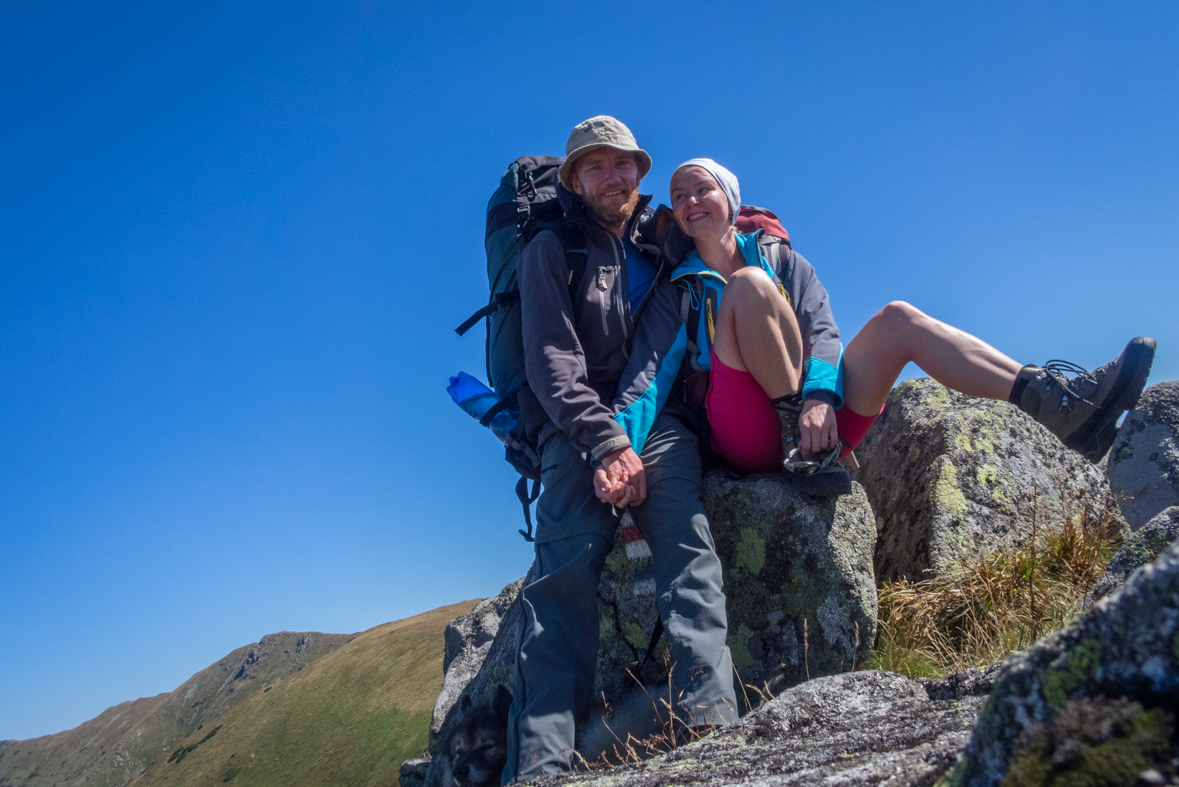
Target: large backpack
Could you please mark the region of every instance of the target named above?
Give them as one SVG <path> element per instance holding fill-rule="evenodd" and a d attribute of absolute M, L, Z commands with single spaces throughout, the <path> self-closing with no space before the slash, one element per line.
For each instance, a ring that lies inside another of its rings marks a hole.
<path fill-rule="evenodd" d="M 534 435 L 526 434 L 520 416 L 520 392 L 527 385 L 522 332 L 520 298 L 516 266 L 525 245 L 540 229 L 549 228 L 556 232 L 564 248 L 570 269 L 569 283 L 571 294 L 581 280 L 587 259 L 584 237 L 558 220 L 564 215 L 556 192 L 560 187 L 557 176 L 563 157 L 526 156 L 510 164 L 487 205 L 485 243 L 490 301 L 455 330 L 461 337 L 482 319 L 486 322 L 486 364 L 488 381 L 499 400 L 479 420 L 487 427 L 497 415 L 505 411 L 514 414 L 516 423 L 505 443 L 505 458 L 521 475 L 515 491 L 523 507 L 527 530 L 519 530 L 526 540 L 533 541 L 530 507 L 540 492 L 540 462 Z"/>

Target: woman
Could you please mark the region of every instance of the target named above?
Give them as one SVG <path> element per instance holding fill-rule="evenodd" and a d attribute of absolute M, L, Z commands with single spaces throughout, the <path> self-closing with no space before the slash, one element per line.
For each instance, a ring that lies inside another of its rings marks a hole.
<path fill-rule="evenodd" d="M 678 227 L 695 242 L 695 249 L 671 274 L 684 285 L 699 316 L 692 367 L 709 373 L 705 403 L 715 452 L 746 473 L 784 468 L 802 492 L 827 496 L 849 493 L 852 479 L 839 461 L 852 451 L 874 422 L 903 367 L 911 361 L 943 385 L 970 395 L 1013 402 L 1054 432 L 1066 444 L 1096 463 L 1113 442 L 1118 417 L 1135 403 L 1149 372 L 1156 343 L 1146 336 L 1133 340 L 1118 359 L 1091 372 L 1058 361 L 1039 367 L 1021 365 L 979 339 L 930 317 L 905 302 L 891 302 L 875 315 L 843 350 L 826 294 L 809 263 L 783 243 L 773 252 L 774 241 L 761 231 L 743 236 L 733 226 L 741 205 L 737 177 L 711 159 L 693 159 L 679 166 L 671 178 L 671 205 Z M 1080 373 L 1070 380 L 1060 370 Z"/>

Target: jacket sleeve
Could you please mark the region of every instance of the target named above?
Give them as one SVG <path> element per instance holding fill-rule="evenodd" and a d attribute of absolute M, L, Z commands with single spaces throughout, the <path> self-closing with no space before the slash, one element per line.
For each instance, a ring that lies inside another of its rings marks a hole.
<path fill-rule="evenodd" d="M 808 349 L 808 356 L 804 364 L 803 398 L 835 398 L 833 403 L 837 408 L 842 406 L 843 392 L 843 380 L 841 360 L 843 350 L 838 328 L 833 316 L 827 292 L 816 276 L 812 265 L 805 258 L 782 245 L 780 279 L 787 283 L 802 337 Z"/>
<path fill-rule="evenodd" d="M 631 354 L 619 385 L 618 394 L 614 402 L 615 420 L 624 428 L 635 453 L 641 453 L 653 423 L 663 408 L 678 375 L 687 345 L 687 331 L 679 311 L 680 299 L 676 287 L 665 278 L 655 282 L 656 289 L 643 309 L 636 327 Z"/>
<path fill-rule="evenodd" d="M 618 449 L 630 446 L 630 441 L 621 425 L 614 420 L 612 411 L 601 402 L 597 392 L 588 383 L 584 353 L 576 332 L 576 324 L 568 287 L 569 268 L 559 240 L 553 232 L 546 230 L 537 235 L 524 249 L 517 267 L 520 288 L 522 323 L 526 371 L 529 387 L 550 419 L 564 432 L 574 446 L 598 459 Z"/>

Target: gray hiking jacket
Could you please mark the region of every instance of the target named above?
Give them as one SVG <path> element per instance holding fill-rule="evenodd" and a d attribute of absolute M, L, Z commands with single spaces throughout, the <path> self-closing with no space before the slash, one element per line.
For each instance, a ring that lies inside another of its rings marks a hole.
<path fill-rule="evenodd" d="M 526 246 L 517 265 L 528 388 L 521 392 L 521 408 L 527 432 L 537 434 L 538 446 L 560 430 L 575 447 L 597 459 L 625 446 L 641 452 L 646 430 L 664 404 L 682 356 L 684 333 L 678 311 L 678 297 L 667 276 L 668 267 L 656 246 L 640 235 L 639 225 L 651 196 L 643 196 L 626 230 L 639 251 L 655 264 L 658 272 L 650 289 L 633 316 L 629 302 L 623 241 L 590 218 L 581 199 L 562 194 L 567 221 L 584 236 L 587 262 L 579 283 L 571 288 L 572 272 L 560 239 L 551 229 L 542 231 Z M 673 364 L 660 376 L 661 364 L 678 340 L 681 346 Z M 571 294 L 579 301 L 575 311 Z"/>

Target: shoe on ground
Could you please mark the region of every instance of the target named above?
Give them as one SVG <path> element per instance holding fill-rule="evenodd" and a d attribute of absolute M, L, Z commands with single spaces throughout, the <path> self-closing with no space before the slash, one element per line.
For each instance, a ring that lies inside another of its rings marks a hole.
<path fill-rule="evenodd" d="M 1118 418 L 1135 405 L 1147 379 L 1155 355 L 1156 341 L 1149 337 L 1138 337 L 1131 340 L 1117 359 L 1090 372 L 1066 361 L 1053 360 L 1040 367 L 1028 366 L 1021 370 L 1018 376 L 1027 382 L 1018 401 L 1018 407 L 1055 434 L 1068 447 L 1079 452 L 1090 461 L 1096 463 L 1106 454 L 1116 438 Z"/>

